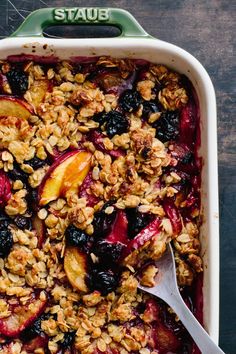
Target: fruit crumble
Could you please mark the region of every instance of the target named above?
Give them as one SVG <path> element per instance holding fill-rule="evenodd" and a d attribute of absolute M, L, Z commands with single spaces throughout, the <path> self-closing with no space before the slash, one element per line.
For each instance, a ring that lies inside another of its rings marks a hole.
<path fill-rule="evenodd" d="M 56 353 L 73 354 L 137 354 L 198 353 L 197 349 L 185 329 L 171 309 L 163 302 L 137 290 L 138 283 L 152 288 L 158 270 L 154 262 L 164 254 L 168 241 L 173 243 L 179 288 L 185 301 L 200 320 L 201 314 L 201 284 L 202 262 L 200 255 L 199 227 L 201 222 L 200 201 L 201 162 L 197 155 L 199 140 L 199 119 L 197 98 L 194 89 L 186 77 L 164 66 L 141 60 L 119 59 L 108 57 L 79 57 L 72 61 L 59 61 L 44 63 L 24 56 L 0 62 L 0 298 L 0 350 L 2 354 Z"/>

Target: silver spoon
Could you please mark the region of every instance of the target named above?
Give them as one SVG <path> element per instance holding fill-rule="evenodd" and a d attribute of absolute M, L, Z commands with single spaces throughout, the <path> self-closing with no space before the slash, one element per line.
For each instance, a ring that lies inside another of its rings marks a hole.
<path fill-rule="evenodd" d="M 138 287 L 139 289 L 158 297 L 165 301 L 174 311 L 177 315 L 190 334 L 197 345 L 203 354 L 215 354 L 224 353 L 213 341 L 208 334 L 200 324 L 186 305 L 181 296 L 177 284 L 175 263 L 174 256 L 172 248 L 170 244 L 168 244 L 167 249 L 164 255 L 155 263 L 158 268 L 158 272 L 156 278 L 156 284 L 154 287 L 150 288 L 139 285 Z"/>

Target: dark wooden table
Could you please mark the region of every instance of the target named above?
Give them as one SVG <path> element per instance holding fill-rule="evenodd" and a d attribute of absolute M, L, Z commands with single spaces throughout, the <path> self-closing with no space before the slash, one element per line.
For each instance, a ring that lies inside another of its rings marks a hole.
<path fill-rule="evenodd" d="M 215 86 L 217 96 L 218 112 L 219 170 L 220 195 L 221 257 L 221 306 L 220 329 L 220 344 L 225 353 L 236 354 L 236 231 L 236 123 L 235 96 L 236 92 L 235 77 L 236 67 L 232 49 L 235 48 L 236 28 L 234 20 L 236 13 L 236 3 L 231 0 L 147 0 L 143 1 L 135 0 L 99 0 L 79 0 L 0 0 L 0 37 L 4 38 L 11 34 L 31 11 L 41 7 L 66 6 L 109 6 L 124 8 L 131 12 L 146 30 L 149 34 L 166 41 L 171 42 L 185 49 L 194 55 L 204 65 L 211 77 Z"/>

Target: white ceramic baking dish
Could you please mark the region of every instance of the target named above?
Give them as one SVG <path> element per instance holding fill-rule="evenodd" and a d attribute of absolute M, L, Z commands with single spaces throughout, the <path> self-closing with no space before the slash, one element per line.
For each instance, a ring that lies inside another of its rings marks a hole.
<path fill-rule="evenodd" d="M 217 137 L 215 92 L 211 81 L 204 67 L 190 54 L 184 50 L 172 44 L 150 37 L 129 13 L 120 9 L 95 8 L 51 9 L 36 10 L 30 15 L 16 32 L 9 38 L 1 40 L 0 59 L 5 59 L 10 55 L 16 55 L 23 54 L 45 56 L 55 56 L 61 59 L 68 59 L 75 56 L 91 56 L 110 55 L 114 57 L 123 57 L 145 59 L 155 63 L 162 63 L 187 76 L 194 85 L 199 99 L 201 123 L 201 143 L 199 154 L 203 159 L 202 180 L 202 201 L 203 223 L 201 229 L 202 253 L 204 264 L 204 279 L 203 286 L 204 308 L 204 326 L 216 343 L 218 342 L 219 326 L 219 226 L 218 203 Z M 42 33 L 47 26 L 57 24 L 76 24 L 113 25 L 121 29 L 121 35 L 115 38 L 83 39 L 54 39 L 44 38 Z"/>

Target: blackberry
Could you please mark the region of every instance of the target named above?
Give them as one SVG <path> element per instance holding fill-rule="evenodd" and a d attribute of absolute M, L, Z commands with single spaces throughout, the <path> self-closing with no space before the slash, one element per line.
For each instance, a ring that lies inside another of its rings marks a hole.
<path fill-rule="evenodd" d="M 120 243 L 113 243 L 107 242 L 103 240 L 99 240 L 96 244 L 94 248 L 93 253 L 98 257 L 100 262 L 103 263 L 110 265 L 118 262 L 120 258 L 124 245 Z"/>
<path fill-rule="evenodd" d="M 26 164 L 30 165 L 34 170 L 42 167 L 46 165 L 47 163 L 47 161 L 46 160 L 42 160 L 36 157 L 35 157 L 30 160 L 26 161 Z"/>
<path fill-rule="evenodd" d="M 22 95 L 27 91 L 28 87 L 28 78 L 27 74 L 23 71 L 15 68 L 15 69 L 10 70 L 6 75 L 7 79 L 11 89 L 13 95 Z"/>
<path fill-rule="evenodd" d="M 78 63 L 74 63 L 73 66 L 72 70 L 72 74 L 75 75 L 78 73 L 81 73 L 82 69 L 82 65 Z"/>
<path fill-rule="evenodd" d="M 6 230 L 11 222 L 11 219 L 5 214 L 6 213 L 0 212 L 0 233 L 3 229 L 3 231 Z"/>
<path fill-rule="evenodd" d="M 104 296 L 111 292 L 115 290 L 118 285 L 118 282 L 116 277 L 114 274 L 111 270 L 105 271 L 100 271 L 96 269 L 95 269 L 90 272 L 90 273 L 87 280 L 89 288 L 92 291 L 97 290 Z"/>
<path fill-rule="evenodd" d="M 148 159 L 149 155 L 150 151 L 151 153 L 151 148 L 147 147 L 144 147 L 141 152 L 141 157 L 142 155 L 143 159 L 146 159 L 144 160 Z"/>
<path fill-rule="evenodd" d="M 11 231 L 7 229 L 3 230 L 0 230 L 0 257 L 6 257 L 10 252 L 13 245 L 13 237 Z"/>
<path fill-rule="evenodd" d="M 8 174 L 10 178 L 14 181 L 16 180 L 20 180 L 24 183 L 27 183 L 29 175 L 22 170 L 21 169 L 18 164 L 14 163 L 13 168 L 13 169 L 8 171 Z"/>
<path fill-rule="evenodd" d="M 130 208 L 126 210 L 126 212 L 128 220 L 128 234 L 129 238 L 133 238 L 144 228 L 153 220 L 153 215 L 146 213 L 142 213 L 138 211 L 138 208 Z"/>
<path fill-rule="evenodd" d="M 142 101 L 140 94 L 136 91 L 128 89 L 129 90 L 124 91 L 120 97 L 119 100 L 120 107 L 126 112 L 131 112 L 137 110 L 140 105 Z"/>
<path fill-rule="evenodd" d="M 110 232 L 111 228 L 116 216 L 116 210 L 114 210 L 114 212 L 110 214 L 106 214 L 105 211 L 105 209 L 113 204 L 113 202 L 106 202 L 101 210 L 94 214 L 94 218 L 93 222 L 94 232 L 95 237 L 101 237 L 105 238 L 108 233 Z"/>
<path fill-rule="evenodd" d="M 101 112 L 96 114 L 91 118 L 96 122 L 97 122 L 101 125 L 103 125 L 106 121 L 106 114 L 107 113 Z"/>
<path fill-rule="evenodd" d="M 38 193 L 37 189 L 33 189 L 28 187 L 27 190 L 28 193 L 27 194 L 25 198 L 27 202 L 27 203 L 34 212 L 37 212 L 38 210 Z"/>
<path fill-rule="evenodd" d="M 67 349 L 68 348 L 73 344 L 75 337 L 76 332 L 74 331 L 72 332 L 68 332 L 64 333 L 64 336 L 63 341 L 60 342 L 60 344 L 63 349 Z"/>
<path fill-rule="evenodd" d="M 128 131 L 129 123 L 129 122 L 126 116 L 119 112 L 114 110 L 112 110 L 106 114 L 106 119 L 107 121 L 106 126 L 106 130 L 107 134 L 111 139 L 114 135 L 118 134 L 119 135 Z"/>
<path fill-rule="evenodd" d="M 91 238 L 85 233 L 81 230 L 77 228 L 73 225 L 70 225 L 66 230 L 65 234 L 66 240 L 67 245 L 79 247 L 85 251 L 87 251 Z"/>
<path fill-rule="evenodd" d="M 155 122 L 154 122 L 153 126 L 156 130 L 156 137 L 161 141 L 164 143 L 171 140 L 176 140 L 179 134 L 179 111 L 166 111 L 162 113 L 160 118 Z"/>
<path fill-rule="evenodd" d="M 127 132 L 129 126 L 129 122 L 127 117 L 118 111 L 112 110 L 110 112 L 106 113 L 101 112 L 93 116 L 93 120 L 97 122 L 101 125 L 103 125 L 106 130 L 107 134 L 110 138 L 117 134 L 121 134 Z"/>
<path fill-rule="evenodd" d="M 160 103 L 153 101 L 144 101 L 143 104 L 142 117 L 144 120 L 148 120 L 149 117 L 152 113 L 161 112 L 161 107 Z"/>
<path fill-rule="evenodd" d="M 31 227 L 31 223 L 30 218 L 25 217 L 21 215 L 19 215 L 15 217 L 14 222 L 18 228 L 23 230 L 26 229 L 30 229 Z"/>
<path fill-rule="evenodd" d="M 21 334 L 21 338 L 25 341 L 26 340 L 28 341 L 36 337 L 36 336 L 43 335 L 44 333 L 41 327 L 41 322 L 50 318 L 48 314 L 44 314 L 39 317 L 28 327 L 24 330 L 23 330 Z"/>

